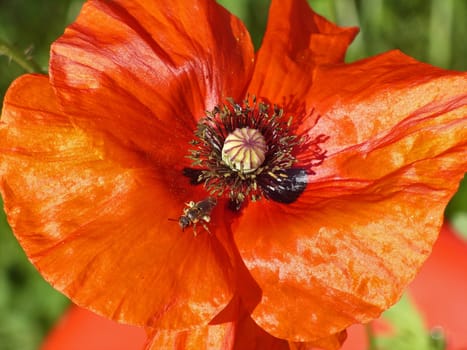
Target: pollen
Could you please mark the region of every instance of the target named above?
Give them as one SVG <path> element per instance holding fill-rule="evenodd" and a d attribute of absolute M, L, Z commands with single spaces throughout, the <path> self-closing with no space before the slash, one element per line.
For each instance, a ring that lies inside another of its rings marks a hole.
<path fill-rule="evenodd" d="M 222 150 L 222 160 L 232 169 L 247 174 L 252 172 L 259 168 L 263 163 L 266 157 L 267 147 L 266 141 L 261 132 L 255 129 L 245 127 L 243 128 L 237 128 L 226 137 Z"/>

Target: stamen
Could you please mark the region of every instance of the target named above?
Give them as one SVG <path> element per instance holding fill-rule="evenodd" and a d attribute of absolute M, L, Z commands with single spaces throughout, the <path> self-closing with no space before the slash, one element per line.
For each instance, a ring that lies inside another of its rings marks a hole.
<path fill-rule="evenodd" d="M 232 170 L 236 170 L 245 174 L 251 173 L 260 167 L 263 163 L 266 157 L 267 147 L 266 142 L 262 134 L 258 130 L 249 128 L 236 128 L 233 132 L 228 135 L 224 142 L 222 150 L 222 159 Z"/>
<path fill-rule="evenodd" d="M 229 209 L 240 210 L 246 200 L 255 201 L 265 198 L 287 204 L 293 203 L 305 191 L 310 175 L 314 174 L 312 167 L 322 164 L 326 152 L 319 146 L 328 139 L 321 134 L 315 139 L 310 139 L 305 135 L 296 135 L 293 131 L 294 127 L 292 116 L 286 116 L 281 108 L 275 105 L 271 106 L 252 97 L 239 104 L 229 99 L 227 104 L 218 105 L 211 111 L 207 111 L 205 116 L 198 123 L 194 138 L 191 142 L 192 148 L 188 156 L 192 160 L 191 168 L 185 168 L 183 172 L 193 185 L 202 184 L 211 197 L 229 197 Z M 296 156 L 301 156 L 300 162 Z"/>

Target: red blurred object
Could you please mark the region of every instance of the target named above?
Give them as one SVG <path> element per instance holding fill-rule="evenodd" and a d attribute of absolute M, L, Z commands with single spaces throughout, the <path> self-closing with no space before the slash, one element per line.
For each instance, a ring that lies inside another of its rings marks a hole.
<path fill-rule="evenodd" d="M 428 328 L 441 327 L 447 338 L 448 350 L 459 350 L 467 349 L 467 244 L 458 237 L 449 226 L 445 225 L 431 255 L 409 288 L 414 301 L 424 317 Z M 73 306 L 45 341 L 41 350 L 142 350 L 145 340 L 145 332 L 140 328 L 121 325 L 98 316 L 88 311 Z M 363 326 L 353 326 L 348 329 L 349 337 L 341 350 L 365 350 L 367 346 L 366 334 Z"/>
<path fill-rule="evenodd" d="M 141 328 L 119 324 L 113 321 L 104 318 L 84 309 L 74 306 L 70 309 L 47 338 L 40 350 L 139 350 L 143 349 L 146 339 L 145 331 Z"/>
<path fill-rule="evenodd" d="M 409 287 L 414 296 L 417 306 L 424 316 L 429 328 L 441 326 L 447 338 L 449 349 L 462 350 L 467 350 L 467 243 L 460 238 L 450 227 L 445 226 L 439 240 L 435 245 L 433 253 L 421 270 L 419 275 Z"/>

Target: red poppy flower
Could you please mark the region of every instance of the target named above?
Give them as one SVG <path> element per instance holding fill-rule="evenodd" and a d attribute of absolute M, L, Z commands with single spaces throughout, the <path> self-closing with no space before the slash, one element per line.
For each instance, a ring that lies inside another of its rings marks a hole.
<path fill-rule="evenodd" d="M 347 325 L 369 321 L 395 302 L 427 257 L 441 225 L 443 210 L 467 167 L 467 75 L 422 64 L 396 51 L 351 64 L 342 63 L 346 49 L 357 31 L 338 27 L 312 12 L 304 0 L 273 0 L 264 41 L 255 57 L 249 36 L 242 23 L 213 1 L 196 0 L 188 8 L 183 1 L 108 1 L 88 0 L 78 18 L 52 46 L 49 77 L 28 74 L 14 82 L 6 95 L 0 132 L 1 188 L 9 221 L 24 250 L 46 279 L 78 304 L 119 321 L 147 326 L 160 332 L 178 332 L 210 325 L 236 323 L 244 314 L 272 336 L 294 342 L 309 342 L 331 348 L 336 346 L 320 343 L 333 337 L 338 344 Z"/>

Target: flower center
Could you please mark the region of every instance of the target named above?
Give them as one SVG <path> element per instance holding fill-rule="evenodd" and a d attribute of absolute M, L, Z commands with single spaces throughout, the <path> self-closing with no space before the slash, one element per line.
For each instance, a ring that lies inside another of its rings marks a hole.
<path fill-rule="evenodd" d="M 236 129 L 226 137 L 222 150 L 222 159 L 232 170 L 236 170 L 246 174 L 253 172 L 263 164 L 267 150 L 266 142 L 262 134 L 257 130 L 246 127 Z"/>
<path fill-rule="evenodd" d="M 283 203 L 292 203 L 299 197 L 306 187 L 309 176 L 314 174 L 312 167 L 321 164 L 325 157 L 325 152 L 318 146 L 328 138 L 321 135 L 311 141 L 306 135 L 300 137 L 293 133 L 293 117 L 285 118 L 283 109 L 260 102 L 253 97 L 244 101 L 241 105 L 229 99 L 227 104 L 217 106 L 198 122 L 189 156 L 192 161 L 192 167 L 184 169 L 184 175 L 190 178 L 192 185 L 203 184 L 211 196 L 228 197 L 231 209 L 238 211 L 246 200 L 256 201 L 262 197 Z"/>

